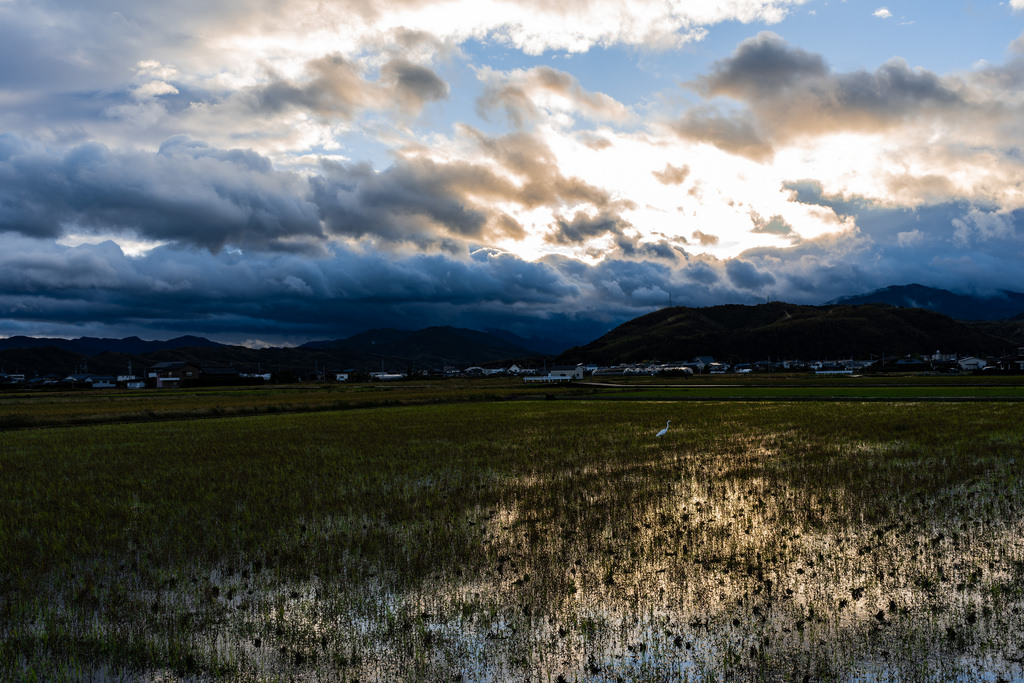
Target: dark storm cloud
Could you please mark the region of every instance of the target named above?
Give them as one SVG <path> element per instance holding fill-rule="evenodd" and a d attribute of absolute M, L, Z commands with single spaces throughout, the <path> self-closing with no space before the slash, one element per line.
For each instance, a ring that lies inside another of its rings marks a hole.
<path fill-rule="evenodd" d="M 583 203 L 605 217 L 602 229 L 622 230 L 615 211 L 629 202 L 613 201 L 606 191 L 560 173 L 552 152 L 537 138 L 524 132 L 492 139 L 474 132 L 470 137 L 490 160 L 486 165 L 459 160 L 447 163 L 417 157 L 399 158 L 380 173 L 365 164 L 322 163 L 319 174 L 308 177 L 277 170 L 266 157 L 245 149 L 221 150 L 180 135 L 164 142 L 157 153 L 112 150 L 96 143 L 80 145 L 60 155 L 14 136 L 0 136 L 0 230 L 53 239 L 69 233 L 124 234 L 146 240 L 196 246 L 214 251 L 228 246 L 271 251 L 323 250 L 326 233 L 458 250 L 463 239 L 523 235 L 523 228 L 513 217 L 493 206 L 503 201 L 529 208 Z M 571 240 L 599 228 L 580 218 L 565 221 L 564 239 Z"/>
<path fill-rule="evenodd" d="M 705 285 L 714 285 L 720 281 L 719 271 L 703 260 L 695 260 L 688 263 L 686 268 L 682 272 L 686 279 Z"/>
<path fill-rule="evenodd" d="M 948 205 L 924 212 L 863 212 L 857 216 L 860 232 L 801 241 L 792 247 L 753 249 L 730 261 L 690 255 L 664 243 L 638 244 L 620 237 L 619 254 L 593 264 L 555 256 L 532 262 L 489 248 L 472 252 L 401 255 L 364 245 L 351 249 L 335 247 L 322 256 L 310 257 L 289 253 L 219 251 L 164 247 L 130 259 L 112 242 L 70 248 L 15 234 L 6 233 L 0 259 L 0 319 L 4 330 L 60 330 L 73 336 L 106 330 L 120 337 L 149 330 L 148 338 L 163 338 L 187 331 L 230 340 L 260 337 L 288 338 L 294 341 L 342 336 L 375 326 L 424 326 L 435 324 L 514 326 L 519 334 L 544 336 L 554 318 L 567 325 L 612 326 L 667 304 L 670 292 L 676 305 L 706 306 L 726 301 L 755 303 L 767 296 L 816 305 L 838 296 L 899 282 L 921 282 L 938 286 L 967 285 L 984 275 L 1010 289 L 1019 278 L 1018 245 L 1024 230 L 1024 213 L 1008 214 Z M 950 249 L 959 239 L 979 248 L 960 255 Z M 670 252 L 677 258 L 651 258 L 647 250 Z"/>
<path fill-rule="evenodd" d="M 731 283 L 741 289 L 757 291 L 775 283 L 775 279 L 769 272 L 759 271 L 752 263 L 734 258 L 726 263 L 726 273 Z"/>
<path fill-rule="evenodd" d="M 588 268 L 579 275 L 590 285 L 592 296 L 596 305 L 606 305 L 617 311 L 635 310 L 645 306 L 660 306 L 666 304 L 672 279 L 672 270 L 666 264 L 653 261 L 640 261 L 609 258 Z"/>
<path fill-rule="evenodd" d="M 127 258 L 113 242 L 70 248 L 14 235 L 5 235 L 6 249 L 0 255 L 0 320 L 73 325 L 88 324 L 113 329 L 144 328 L 154 330 L 188 329 L 201 333 L 232 331 L 236 336 L 277 329 L 277 334 L 327 334 L 347 323 L 361 328 L 368 321 L 437 324 L 441 313 L 450 320 L 468 323 L 472 312 L 497 318 L 503 313 L 521 322 L 559 312 L 564 302 L 578 296 L 578 288 L 550 264 L 529 262 L 497 251 L 478 251 L 469 257 L 456 258 L 437 253 L 399 257 L 386 252 L 334 250 L 322 258 L 299 257 L 292 254 L 247 254 L 245 258 L 233 253 L 163 247 L 136 258 Z"/>
<path fill-rule="evenodd" d="M 710 103 L 689 111 L 673 125 L 682 137 L 710 142 L 724 150 L 760 161 L 768 160 L 777 145 L 798 137 L 845 131 L 879 132 L 899 124 L 912 117 L 935 116 L 962 116 L 969 108 L 962 83 L 922 69 L 913 69 L 901 59 L 894 58 L 872 72 L 835 73 L 830 70 L 821 57 L 790 46 L 779 35 L 764 31 L 757 36 L 742 42 L 731 56 L 716 63 L 708 74 L 690 85 L 707 98 L 726 97 L 746 105 L 746 109 L 724 108 Z"/>
<path fill-rule="evenodd" d="M 731 268 L 736 269 L 732 261 L 720 261 L 711 257 L 683 255 L 686 257 L 668 262 L 663 261 L 608 258 L 597 264 L 571 268 L 559 266 L 559 271 L 574 282 L 583 283 L 577 306 L 584 310 L 604 310 L 622 322 L 669 304 L 670 296 L 674 305 L 695 306 L 716 305 L 724 301 L 750 303 L 763 302 L 764 288 L 771 283 L 771 277 L 761 273 L 745 280 L 743 287 L 736 286 L 725 273 Z M 738 268 L 750 273 L 755 270 L 749 263 Z"/>
<path fill-rule="evenodd" d="M 329 233 L 354 237 L 369 236 L 392 241 L 406 241 L 423 245 L 433 243 L 449 232 L 472 237 L 481 235 L 487 223 L 487 215 L 465 203 L 458 192 L 459 180 L 473 177 L 472 170 L 462 164 L 438 165 L 426 160 L 400 161 L 378 174 L 366 164 L 348 165 L 323 163 L 321 175 L 311 178 L 312 198 Z"/>
<path fill-rule="evenodd" d="M 307 191 L 304 181 L 288 173 L 275 172 L 267 159 L 247 150 L 216 150 L 182 137 L 166 142 L 157 154 L 113 151 L 98 143 L 84 144 L 58 155 L 10 136 L 0 136 L 0 230 L 40 237 L 57 237 L 70 230 L 132 233 L 144 239 L 192 244 L 216 251 L 227 245 L 256 248 L 295 249 L 295 238 L 319 238 L 322 233 L 314 206 L 302 198 Z"/>

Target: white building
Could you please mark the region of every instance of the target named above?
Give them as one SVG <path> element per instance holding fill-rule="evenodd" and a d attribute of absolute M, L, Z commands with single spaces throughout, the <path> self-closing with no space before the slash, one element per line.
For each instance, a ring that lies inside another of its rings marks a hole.
<path fill-rule="evenodd" d="M 961 370 L 967 371 L 980 370 L 986 366 L 986 361 L 976 357 L 969 357 L 958 360 Z"/>
<path fill-rule="evenodd" d="M 581 364 L 576 366 L 556 366 L 551 369 L 547 375 L 542 376 L 524 377 L 524 381 L 543 382 L 565 382 L 582 379 L 584 370 Z"/>

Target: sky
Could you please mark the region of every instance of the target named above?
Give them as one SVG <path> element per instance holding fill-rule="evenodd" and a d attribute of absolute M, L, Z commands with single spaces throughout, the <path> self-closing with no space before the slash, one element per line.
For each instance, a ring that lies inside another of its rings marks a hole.
<path fill-rule="evenodd" d="M 778 300 L 814 305 L 887 286 L 914 283 L 984 296 L 1024 286 L 1024 0 L 951 2 L 835 0 L 561 0 L 214 0 L 143 3 L 126 0 L 0 0 L 0 336 L 170 338 L 191 333 L 232 344 L 285 345 L 344 337 L 376 327 L 412 329 L 445 324 L 584 344 L 625 321 L 666 306 L 749 305 Z"/>

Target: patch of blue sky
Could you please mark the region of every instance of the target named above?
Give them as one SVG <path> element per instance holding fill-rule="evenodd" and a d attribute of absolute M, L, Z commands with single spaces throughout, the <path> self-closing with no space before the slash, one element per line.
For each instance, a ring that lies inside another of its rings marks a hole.
<path fill-rule="evenodd" d="M 675 58 L 664 52 L 628 46 L 596 46 L 585 52 L 571 53 L 555 50 L 538 55 L 531 55 L 504 45 L 471 41 L 462 46 L 471 63 L 481 67 L 486 66 L 496 71 L 528 70 L 536 67 L 545 66 L 573 75 L 586 91 L 603 93 L 626 105 L 642 102 L 651 92 L 660 89 L 675 79 L 676 70 L 664 68 Z"/>
<path fill-rule="evenodd" d="M 892 58 L 901 57 L 912 67 L 919 67 L 941 74 L 968 70 L 981 60 L 996 64 L 1005 62 L 1010 43 L 1024 32 L 1024 12 L 1013 12 L 1006 2 L 935 3 L 927 0 L 850 0 L 833 2 L 813 2 L 794 8 L 784 21 L 764 28 L 776 32 L 792 46 L 823 56 L 830 67 L 836 72 L 871 71 Z M 723 24 L 714 28 L 708 38 L 706 47 L 713 54 L 728 54 L 730 45 L 757 33 L 757 28 Z"/>

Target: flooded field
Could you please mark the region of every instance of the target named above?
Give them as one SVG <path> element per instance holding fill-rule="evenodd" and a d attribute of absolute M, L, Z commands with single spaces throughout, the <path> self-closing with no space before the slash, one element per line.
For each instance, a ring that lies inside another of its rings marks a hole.
<path fill-rule="evenodd" d="M 1024 668 L 1024 436 L 1020 403 L 612 402 L 592 400 L 442 405 L 0 432 L 0 678 L 29 680 L 425 680 L 501 681 L 798 680 L 1023 680 Z M 671 419 L 666 437 L 653 437 Z"/>

